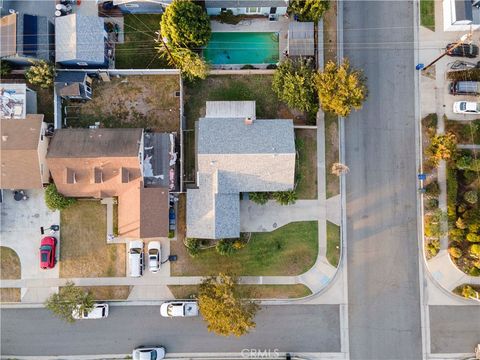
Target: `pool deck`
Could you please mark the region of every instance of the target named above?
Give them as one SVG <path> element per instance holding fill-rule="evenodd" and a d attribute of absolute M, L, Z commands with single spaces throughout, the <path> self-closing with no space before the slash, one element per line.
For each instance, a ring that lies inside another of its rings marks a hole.
<path fill-rule="evenodd" d="M 279 57 L 280 61 L 284 59 L 284 52 L 287 48 L 288 31 L 289 23 L 294 20 L 281 16 L 277 21 L 269 21 L 268 18 L 262 19 L 257 18 L 244 20 L 236 25 L 226 24 L 211 20 L 211 26 L 212 32 L 275 32 L 279 33 Z M 224 65 L 227 67 L 232 67 L 232 65 Z"/>

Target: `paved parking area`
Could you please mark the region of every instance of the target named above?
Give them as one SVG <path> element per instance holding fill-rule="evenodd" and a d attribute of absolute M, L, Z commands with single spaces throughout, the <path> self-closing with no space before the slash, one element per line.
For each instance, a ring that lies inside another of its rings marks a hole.
<path fill-rule="evenodd" d="M 40 227 L 48 227 L 53 224 L 59 224 L 60 218 L 59 212 L 51 212 L 44 203 L 44 189 L 41 190 L 30 190 L 26 191 L 29 198 L 24 201 L 15 201 L 13 197 L 13 192 L 9 190 L 4 190 L 4 196 L 3 201 L 0 206 L 1 212 L 1 226 L 0 233 L 2 246 L 10 247 L 18 254 L 21 264 L 21 276 L 23 280 L 27 278 L 34 279 L 55 278 L 59 276 L 59 265 L 53 269 L 45 270 L 40 269 L 39 264 L 39 247 L 41 239 Z M 26 289 L 22 289 L 22 301 L 30 299 Z M 57 247 L 57 259 L 59 255 L 59 247 Z M 32 297 L 37 297 L 32 292 Z M 59 239 L 58 232 L 56 237 Z"/>

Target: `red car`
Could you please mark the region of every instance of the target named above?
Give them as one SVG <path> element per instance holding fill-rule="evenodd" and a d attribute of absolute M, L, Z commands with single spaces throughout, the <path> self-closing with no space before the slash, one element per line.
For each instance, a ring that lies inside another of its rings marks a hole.
<path fill-rule="evenodd" d="M 43 269 L 54 268 L 56 260 L 55 258 L 56 248 L 57 241 L 55 237 L 48 236 L 43 238 L 41 242 L 40 251 L 40 267 Z"/>

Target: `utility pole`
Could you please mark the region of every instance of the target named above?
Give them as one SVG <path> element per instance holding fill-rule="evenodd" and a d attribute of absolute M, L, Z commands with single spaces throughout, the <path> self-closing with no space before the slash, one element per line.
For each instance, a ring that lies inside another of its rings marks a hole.
<path fill-rule="evenodd" d="M 157 35 L 157 39 L 155 40 L 157 43 L 161 42 L 169 55 L 174 65 L 176 62 L 170 51 L 170 50 L 167 45 L 165 41 L 161 36 L 160 32 L 158 31 L 154 33 L 158 34 Z"/>
<path fill-rule="evenodd" d="M 466 42 L 470 42 L 472 37 L 472 32 L 471 30 L 468 34 L 464 34 L 457 42 L 454 46 L 450 48 L 445 50 L 442 54 L 435 59 L 426 66 L 424 67 L 418 67 L 422 64 L 417 65 L 417 69 L 424 71 L 425 71 L 454 49 L 462 45 Z"/>

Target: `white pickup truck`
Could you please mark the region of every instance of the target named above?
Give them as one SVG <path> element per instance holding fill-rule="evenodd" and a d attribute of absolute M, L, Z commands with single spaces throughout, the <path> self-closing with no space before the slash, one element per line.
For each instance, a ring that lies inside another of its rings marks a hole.
<path fill-rule="evenodd" d="M 195 301 L 175 301 L 171 302 L 166 302 L 162 304 L 160 308 L 160 312 L 161 316 L 166 317 L 191 317 L 198 316 L 199 310 L 198 303 Z"/>

